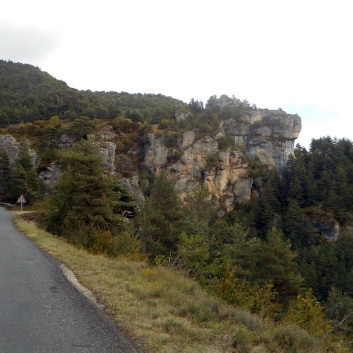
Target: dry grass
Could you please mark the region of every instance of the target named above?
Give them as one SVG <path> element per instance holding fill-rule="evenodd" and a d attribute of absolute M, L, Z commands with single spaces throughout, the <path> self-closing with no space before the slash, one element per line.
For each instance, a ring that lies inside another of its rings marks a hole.
<path fill-rule="evenodd" d="M 147 263 L 120 258 L 111 259 L 101 255 L 94 255 L 76 248 L 38 228 L 33 224 L 16 217 L 15 221 L 19 229 L 38 245 L 73 271 L 81 283 L 92 291 L 99 302 L 103 304 L 106 310 L 126 333 L 130 337 L 144 343 L 143 348 L 147 351 L 159 352 L 206 353 L 237 352 L 253 353 L 277 352 L 306 352 L 317 353 L 321 351 L 314 340 L 308 338 L 306 333 L 302 335 L 298 330 L 287 337 L 285 328 L 276 326 L 259 317 L 233 307 L 207 294 L 193 281 L 180 274 L 161 267 L 149 267 Z"/>

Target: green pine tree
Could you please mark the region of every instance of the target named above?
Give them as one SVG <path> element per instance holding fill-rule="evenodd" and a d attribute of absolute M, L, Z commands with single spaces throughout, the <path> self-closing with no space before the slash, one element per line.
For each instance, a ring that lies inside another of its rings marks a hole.
<path fill-rule="evenodd" d="M 266 241 L 261 246 L 258 256 L 258 266 L 256 276 L 259 283 L 272 283 L 274 288 L 280 296 L 282 301 L 294 295 L 296 295 L 302 283 L 302 278 L 299 273 L 297 263 L 295 262 L 296 254 L 291 251 L 289 242 L 284 240 L 283 235 L 279 230 L 273 227 L 268 233 Z"/>
<path fill-rule="evenodd" d="M 11 177 L 11 172 L 9 164 L 9 159 L 5 151 L 1 149 L 0 150 L 0 201 L 7 201 L 8 193 L 9 193 L 9 189 Z"/>
<path fill-rule="evenodd" d="M 36 171 L 32 161 L 32 159 L 26 147 L 22 147 L 19 154 L 18 158 L 15 163 L 10 185 L 9 200 L 14 203 L 22 193 L 27 201 L 27 204 L 31 204 L 35 201 L 40 197 L 42 188 L 39 180 L 36 174 Z"/>
<path fill-rule="evenodd" d="M 65 237 L 78 245 L 94 250 L 114 253 L 114 239 L 127 229 L 123 212 L 132 210 L 131 199 L 115 177 L 105 176 L 98 145 L 92 141 L 86 140 L 81 140 L 70 150 L 63 152 L 61 156 L 64 170 L 48 202 L 49 211 L 46 220 L 47 228 L 54 233 Z"/>
<path fill-rule="evenodd" d="M 162 256 L 166 257 L 175 252 L 178 244 L 180 233 L 180 222 L 182 215 L 181 203 L 174 189 L 174 184 L 168 180 L 166 173 L 162 173 L 159 177 L 156 178 L 152 187 L 151 193 L 138 213 L 136 221 L 136 227 L 146 251 L 153 260 L 158 256 Z"/>

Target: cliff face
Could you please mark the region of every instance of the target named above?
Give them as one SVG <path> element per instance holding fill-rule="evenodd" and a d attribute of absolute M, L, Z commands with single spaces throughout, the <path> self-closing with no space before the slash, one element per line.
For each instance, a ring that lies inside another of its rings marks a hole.
<path fill-rule="evenodd" d="M 155 174 L 159 174 L 162 170 L 166 170 L 171 178 L 175 181 L 177 193 L 183 197 L 193 190 L 204 187 L 217 198 L 226 211 L 232 210 L 235 201 L 249 200 L 252 195 L 251 191 L 254 181 L 249 176 L 249 159 L 256 157 L 269 168 L 274 168 L 280 171 L 284 168 L 289 158 L 293 153 L 295 141 L 301 129 L 301 120 L 299 116 L 287 114 L 280 110 L 276 111 L 266 110 L 254 110 L 253 112 L 240 118 L 232 118 L 224 120 L 220 123 L 214 139 L 208 136 L 196 138 L 193 131 L 185 132 L 179 141 L 177 147 L 169 148 L 164 145 L 162 136 L 158 138 L 153 134 L 149 134 L 149 142 L 146 148 L 144 162 Z M 233 143 L 232 147 L 221 150 L 217 140 L 225 136 L 230 137 Z"/>
<path fill-rule="evenodd" d="M 301 118 L 297 115 L 291 115 L 279 110 L 272 110 L 263 109 L 254 111 L 252 114 L 236 119 L 228 119 L 221 124 L 220 134 L 227 133 L 234 138 L 234 141 L 239 143 L 245 147 L 247 155 L 253 157 L 258 156 L 261 162 L 280 171 L 284 168 L 288 160 L 289 156 L 293 154 L 295 139 L 297 139 L 301 130 Z"/>
<path fill-rule="evenodd" d="M 9 158 L 10 164 L 10 166 L 13 166 L 18 158 L 20 153 L 21 147 L 26 147 L 30 156 L 31 156 L 33 165 L 38 165 L 39 161 L 38 157 L 35 151 L 31 148 L 30 149 L 30 145 L 29 141 L 26 141 L 21 144 L 11 135 L 7 134 L 5 135 L 0 135 L 0 149 L 1 149 L 5 150 Z"/>
<path fill-rule="evenodd" d="M 148 140 L 145 146 L 144 163 L 156 176 L 165 170 L 175 183 L 176 192 L 183 198 L 192 191 L 201 188 L 205 188 L 216 197 L 226 212 L 233 209 L 235 200 L 241 202 L 257 196 L 261 190 L 261 175 L 254 175 L 250 173 L 252 160 L 256 157 L 266 166 L 281 171 L 285 166 L 289 158 L 293 153 L 295 141 L 301 129 L 301 120 L 299 116 L 287 114 L 280 110 L 273 111 L 265 109 L 248 109 L 245 114 L 238 114 L 218 120 L 218 127 L 212 133 L 212 137 L 200 133 L 197 129 L 184 132 L 174 144 L 167 143 L 163 131 L 159 131 L 157 135 L 152 133 L 148 135 Z M 91 136 L 99 143 L 106 175 L 118 175 L 117 168 L 119 162 L 117 155 L 117 147 L 120 137 L 109 124 L 105 124 Z M 36 166 L 40 160 L 27 142 L 20 143 L 10 135 L 2 135 L 0 139 L 0 145 L 7 153 L 13 166 L 22 145 L 26 144 Z M 54 162 L 41 172 L 39 176 L 48 187 L 54 186 L 59 175 L 59 169 Z M 131 172 L 134 177 L 121 180 L 125 187 L 134 194 L 138 202 L 143 202 L 144 197 L 139 188 L 139 181 L 135 172 Z M 59 147 L 64 149 L 71 148 L 77 139 L 66 133 L 60 137 Z M 181 120 L 191 118 L 191 112 L 182 116 Z M 258 177 L 259 182 L 254 182 L 253 177 Z M 228 143 L 221 143 L 222 139 Z"/>

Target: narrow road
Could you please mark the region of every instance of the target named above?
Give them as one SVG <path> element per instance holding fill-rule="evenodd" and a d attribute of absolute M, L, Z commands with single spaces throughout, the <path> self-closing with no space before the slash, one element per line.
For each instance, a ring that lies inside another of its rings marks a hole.
<path fill-rule="evenodd" d="M 16 230 L 12 222 L 12 213 L 0 207 L 0 353 L 7 353 L 123 353 L 138 352 L 129 340 L 119 335 L 116 328 L 103 313 L 102 313 L 71 284 L 62 273 L 57 262 L 39 249 L 28 239 Z"/>

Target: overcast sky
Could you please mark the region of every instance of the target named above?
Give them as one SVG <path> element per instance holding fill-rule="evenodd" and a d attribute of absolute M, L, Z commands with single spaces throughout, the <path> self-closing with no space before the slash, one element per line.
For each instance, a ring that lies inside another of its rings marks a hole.
<path fill-rule="evenodd" d="M 211 95 L 227 94 L 253 103 L 262 108 L 276 109 L 280 107 L 290 113 L 298 113 L 302 119 L 302 131 L 297 142 L 308 148 L 311 139 L 326 136 L 353 139 L 352 111 L 350 107 L 353 77 L 353 54 L 352 41 L 353 25 L 350 0 L 247 0 L 168 0 L 63 0 L 54 2 L 46 0 L 2 0 L 0 15 L 0 59 L 32 64 L 67 83 L 71 87 L 84 90 L 121 91 L 132 93 L 159 93 L 176 98 L 188 103 L 192 98 L 206 102 Z"/>

